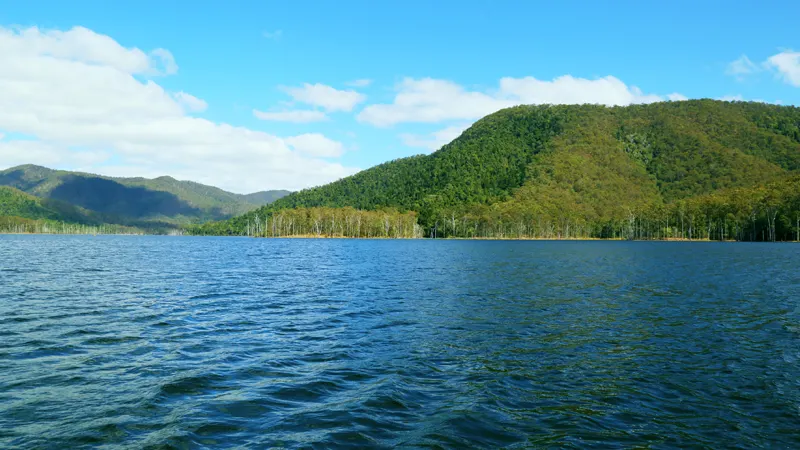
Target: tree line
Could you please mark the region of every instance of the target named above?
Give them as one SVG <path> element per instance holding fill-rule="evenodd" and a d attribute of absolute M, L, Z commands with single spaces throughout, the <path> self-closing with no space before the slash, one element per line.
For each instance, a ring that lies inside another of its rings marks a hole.
<path fill-rule="evenodd" d="M 203 235 L 237 235 L 255 237 L 336 237 L 359 238 L 422 238 L 422 228 L 418 225 L 417 213 L 409 211 L 402 212 L 393 208 L 387 208 L 371 211 L 361 210 L 350 207 L 338 208 L 322 207 L 306 208 L 300 207 L 269 212 L 262 215 L 254 214 L 240 217 L 238 221 L 230 222 L 217 222 L 200 225 L 189 229 L 192 234 Z"/>
<path fill-rule="evenodd" d="M 429 237 L 537 239 L 578 239 L 582 238 L 660 240 L 673 240 L 800 241 L 800 177 L 794 176 L 788 179 L 763 186 L 730 189 L 669 203 L 655 203 L 625 208 L 623 213 L 609 219 L 596 219 L 577 213 L 567 206 L 558 211 L 544 209 L 538 204 L 523 205 L 511 202 L 488 206 L 483 205 L 438 211 Z"/>
<path fill-rule="evenodd" d="M 200 225 L 190 230 L 191 234 L 236 235 L 258 237 L 297 237 L 424 238 L 535 239 L 585 239 L 589 238 L 647 240 L 789 241 L 800 240 L 800 176 L 794 176 L 763 186 L 728 189 L 669 203 L 657 202 L 621 208 L 611 217 L 593 216 L 570 204 L 545 205 L 534 201 L 510 201 L 490 205 L 476 204 L 455 208 L 439 208 L 430 217 L 431 225 L 427 228 L 420 224 L 417 212 L 385 208 L 373 211 L 361 210 L 352 207 L 336 208 L 322 207 L 285 209 L 271 212 L 263 216 L 255 215 L 241 216 L 238 222 L 219 222 Z"/>
<path fill-rule="evenodd" d="M 74 235 L 123 234 L 130 235 L 135 234 L 139 235 L 146 233 L 136 228 L 112 224 L 89 225 L 85 224 L 64 222 L 51 220 L 31 219 L 9 216 L 0 216 L 0 233 L 23 234 L 65 234 Z"/>

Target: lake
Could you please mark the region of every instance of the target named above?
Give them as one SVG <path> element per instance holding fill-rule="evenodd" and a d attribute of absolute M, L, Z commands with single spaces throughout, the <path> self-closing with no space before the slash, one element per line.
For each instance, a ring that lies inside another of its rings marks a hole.
<path fill-rule="evenodd" d="M 791 244 L 612 242 L 413 241 L 105 236 L 0 236 L 0 448 L 152 448 L 533 447 L 799 447 L 800 439 L 800 246 Z"/>

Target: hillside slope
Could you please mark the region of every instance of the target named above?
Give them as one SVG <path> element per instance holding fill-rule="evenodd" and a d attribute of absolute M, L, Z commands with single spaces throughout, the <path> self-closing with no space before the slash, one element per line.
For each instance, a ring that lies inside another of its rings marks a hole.
<path fill-rule="evenodd" d="M 544 216 L 551 220 L 568 216 L 591 222 L 623 221 L 634 210 L 694 198 L 721 190 L 769 184 L 783 179 L 800 169 L 800 112 L 799 108 L 756 103 L 695 100 L 609 108 L 595 105 L 521 106 L 505 109 L 481 119 L 452 142 L 433 153 L 391 161 L 330 184 L 294 193 L 268 205 L 226 222 L 206 225 L 197 232 L 216 234 L 239 234 L 256 217 L 266 217 L 280 210 L 301 207 L 352 207 L 369 210 L 388 207 L 419 212 L 419 223 L 428 231 L 456 215 L 521 214 Z"/>
<path fill-rule="evenodd" d="M 270 191 L 249 196 L 231 193 L 218 188 L 189 181 L 179 181 L 167 176 L 153 179 L 137 178 L 113 178 L 84 173 L 56 170 L 33 165 L 24 165 L 0 171 L 0 185 L 9 186 L 39 197 L 68 203 L 97 213 L 106 217 L 116 218 L 126 221 L 152 221 L 176 224 L 195 223 L 211 220 L 218 220 L 241 214 L 268 203 L 270 199 L 282 197 L 286 191 Z"/>
<path fill-rule="evenodd" d="M 40 198 L 7 186 L 0 186 L 0 216 L 11 217 L 17 217 L 35 220 L 60 220 L 78 223 L 98 223 L 89 212 L 66 203 Z"/>
<path fill-rule="evenodd" d="M 151 222 L 140 224 L 133 222 L 126 225 L 124 220 L 116 220 L 112 217 L 107 217 L 61 201 L 37 197 L 8 186 L 0 186 L 0 233 L 92 234 L 140 234 L 146 231 L 151 233 L 156 232 L 171 232 L 175 228 L 167 224 L 162 224 Z M 136 225 L 144 225 L 141 229 Z"/>

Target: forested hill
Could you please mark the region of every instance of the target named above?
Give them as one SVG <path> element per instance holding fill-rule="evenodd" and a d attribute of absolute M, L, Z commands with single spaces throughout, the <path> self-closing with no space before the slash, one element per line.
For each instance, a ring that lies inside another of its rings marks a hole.
<path fill-rule="evenodd" d="M 417 212 L 426 235 L 435 228 L 445 235 L 474 235 L 491 227 L 503 235 L 512 224 L 530 230 L 532 222 L 545 223 L 560 236 L 581 228 L 584 235 L 619 235 L 624 227 L 636 226 L 650 211 L 713 198 L 713 194 L 739 189 L 785 185 L 800 168 L 800 108 L 759 103 L 696 100 L 621 107 L 606 107 L 593 105 L 519 106 L 503 110 L 479 120 L 461 136 L 432 154 L 387 162 L 331 184 L 294 193 L 268 205 L 228 221 L 209 224 L 196 230 L 204 234 L 243 234 L 249 223 L 271 217 L 278 211 L 301 207 L 352 207 L 364 210 L 387 208 Z M 674 224 L 664 226 L 674 232 Z"/>
<path fill-rule="evenodd" d="M 87 234 L 109 233 L 118 234 L 143 233 L 144 229 L 137 227 L 137 223 L 122 224 L 123 222 L 96 213 L 61 201 L 37 197 L 8 186 L 0 186 L 0 233 L 32 233 Z M 157 227 L 163 232 L 167 232 L 169 228 L 175 229 L 166 224 L 146 223 L 146 231 L 153 232 Z"/>
<path fill-rule="evenodd" d="M 83 173 L 58 170 L 32 165 L 24 165 L 0 171 L 0 186 L 8 186 L 43 199 L 65 203 L 94 213 L 99 217 L 119 223 L 136 223 L 140 225 L 148 222 L 177 225 L 224 219 L 246 212 L 286 195 L 288 191 L 269 191 L 246 195 L 234 194 L 215 187 L 189 181 L 181 181 L 166 176 L 153 179 L 139 178 L 115 178 Z"/>
<path fill-rule="evenodd" d="M 0 217 L 18 217 L 27 219 L 62 220 L 73 222 L 89 223 L 94 221 L 89 212 L 82 209 L 66 203 L 36 197 L 13 188 L 5 186 L 0 186 Z"/>

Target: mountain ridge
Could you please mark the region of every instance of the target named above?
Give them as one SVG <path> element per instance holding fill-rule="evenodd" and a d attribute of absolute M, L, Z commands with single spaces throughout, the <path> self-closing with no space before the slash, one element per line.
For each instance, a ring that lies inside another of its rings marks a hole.
<path fill-rule="evenodd" d="M 63 218 L 72 222 L 77 216 L 85 223 L 108 220 L 112 223 L 163 226 L 178 228 L 187 224 L 223 219 L 252 210 L 288 193 L 288 191 L 264 191 L 246 195 L 232 193 L 219 188 L 191 181 L 181 181 L 169 176 L 162 176 L 151 179 L 140 177 L 111 177 L 83 172 L 59 170 L 31 164 L 25 164 L 0 171 L 0 184 L 49 201 L 72 205 L 87 212 L 81 216 L 73 215 Z"/>

